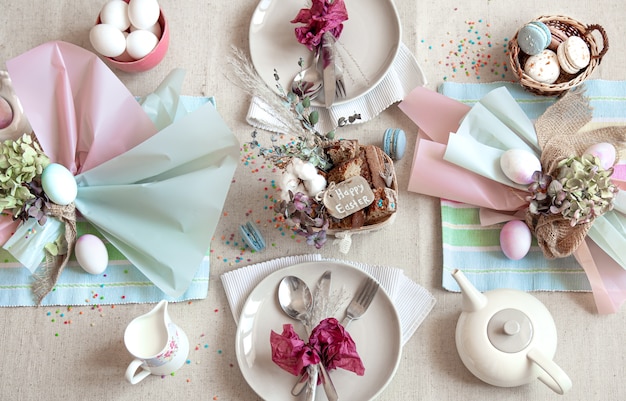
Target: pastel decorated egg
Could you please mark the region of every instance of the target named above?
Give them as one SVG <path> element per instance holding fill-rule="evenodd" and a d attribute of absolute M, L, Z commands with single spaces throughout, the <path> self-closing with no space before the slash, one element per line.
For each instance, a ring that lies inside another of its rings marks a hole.
<path fill-rule="evenodd" d="M 517 220 L 513 220 L 504 224 L 500 233 L 500 245 L 502 250 L 506 257 L 512 260 L 518 260 L 523 258 L 530 250 L 532 235 L 528 226 L 523 221 Z"/>
<path fill-rule="evenodd" d="M 529 184 L 533 182 L 533 174 L 537 171 L 541 171 L 541 165 L 539 159 L 531 152 L 521 149 L 511 149 L 504 152 L 500 159 L 500 165 L 503 172 L 507 178 L 518 184 Z"/>
<path fill-rule="evenodd" d="M 104 272 L 108 264 L 108 253 L 105 245 L 97 236 L 90 234 L 85 234 L 78 238 L 75 244 L 74 253 L 79 264 L 86 272 L 96 275 Z"/>
<path fill-rule="evenodd" d="M 599 158 L 601 167 L 606 170 L 610 168 L 614 165 L 616 158 L 616 151 L 614 146 L 609 143 L 603 142 L 592 145 L 585 150 L 584 154 L 590 154 L 595 156 Z"/>
<path fill-rule="evenodd" d="M 77 195 L 77 185 L 74 177 L 70 171 L 61 164 L 51 163 L 44 170 L 42 174 L 42 186 L 45 193 L 52 202 L 64 206 L 69 204 L 74 201 Z"/>

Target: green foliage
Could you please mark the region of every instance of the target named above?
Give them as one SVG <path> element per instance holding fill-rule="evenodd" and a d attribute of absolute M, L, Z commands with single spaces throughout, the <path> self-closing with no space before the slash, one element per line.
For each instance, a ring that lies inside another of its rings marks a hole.
<path fill-rule="evenodd" d="M 44 169 L 50 162 L 48 157 L 44 154 L 39 145 L 30 135 L 25 134 L 20 138 L 13 140 L 5 140 L 0 146 L 0 210 L 7 210 L 12 212 L 16 218 L 21 214 L 25 207 L 29 208 L 38 198 L 36 194 L 40 188 L 39 180 Z"/>
<path fill-rule="evenodd" d="M 262 146 L 258 139 L 259 132 L 255 130 L 252 134 L 252 140 L 249 144 L 254 148 L 259 148 L 259 154 L 270 160 L 279 167 L 283 167 L 294 157 L 313 164 L 317 168 L 326 172 L 333 166 L 324 151 L 325 144 L 334 139 L 336 134 L 334 129 L 325 134 L 320 133 L 316 128 L 320 118 L 318 110 L 311 110 L 311 100 L 309 96 L 301 97 L 292 91 L 286 92 L 279 82 L 279 75 L 274 69 L 274 78 L 276 82 L 276 86 L 284 101 L 285 107 L 289 109 L 302 128 L 296 139 L 284 144 L 278 144 L 278 138 L 276 134 L 271 135 L 272 146 L 268 147 Z M 347 118 L 341 117 L 338 121 L 337 126 L 342 127 L 355 122 L 362 117 L 358 113 Z M 302 68 L 304 60 L 300 59 L 297 64 Z"/>

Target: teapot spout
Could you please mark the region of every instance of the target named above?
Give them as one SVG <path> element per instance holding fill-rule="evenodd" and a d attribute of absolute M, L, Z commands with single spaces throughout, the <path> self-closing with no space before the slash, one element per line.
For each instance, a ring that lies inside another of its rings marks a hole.
<path fill-rule="evenodd" d="M 452 275 L 460 287 L 463 298 L 462 310 L 465 312 L 475 312 L 484 308 L 487 304 L 487 300 L 486 296 L 479 292 L 459 269 L 454 269 Z"/>

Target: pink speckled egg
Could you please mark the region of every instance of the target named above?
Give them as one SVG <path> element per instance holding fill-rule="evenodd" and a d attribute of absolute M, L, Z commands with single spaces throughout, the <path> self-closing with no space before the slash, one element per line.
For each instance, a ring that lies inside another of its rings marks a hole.
<path fill-rule="evenodd" d="M 513 220 L 504 224 L 500 233 L 500 245 L 503 252 L 507 258 L 514 260 L 518 260 L 523 258 L 529 252 L 531 244 L 532 236 L 530 229 L 523 221 L 517 220 Z"/>
<path fill-rule="evenodd" d="M 603 142 L 592 145 L 585 150 L 584 154 L 590 154 L 595 156 L 599 158 L 601 167 L 606 170 L 613 166 L 615 162 L 616 158 L 616 151 L 614 146 L 609 143 Z"/>
<path fill-rule="evenodd" d="M 532 183 L 533 179 L 532 177 L 535 171 L 541 171 L 541 165 L 539 160 L 536 155 L 528 151 L 521 149 L 509 149 L 503 153 L 500 159 L 500 166 L 505 176 L 515 183 L 525 185 Z"/>
<path fill-rule="evenodd" d="M 106 269 L 108 264 L 108 252 L 104 243 L 97 236 L 90 234 L 84 234 L 78 238 L 75 244 L 74 252 L 79 265 L 88 273 L 96 275 L 103 273 Z"/>

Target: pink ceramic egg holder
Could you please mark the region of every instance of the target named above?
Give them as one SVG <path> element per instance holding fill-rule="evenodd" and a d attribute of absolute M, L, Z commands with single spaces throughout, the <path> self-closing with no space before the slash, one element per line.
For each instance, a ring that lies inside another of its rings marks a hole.
<path fill-rule="evenodd" d="M 140 59 L 132 61 L 120 61 L 110 57 L 103 56 L 103 59 L 111 66 L 122 71 L 135 73 L 147 71 L 158 65 L 163 59 L 169 47 L 169 41 L 170 37 L 168 23 L 161 9 L 158 21 L 162 29 L 162 34 L 155 48 L 148 54 L 144 57 Z M 100 24 L 100 17 L 98 16 L 96 24 Z M 128 3 L 131 0 L 123 0 Z"/>

